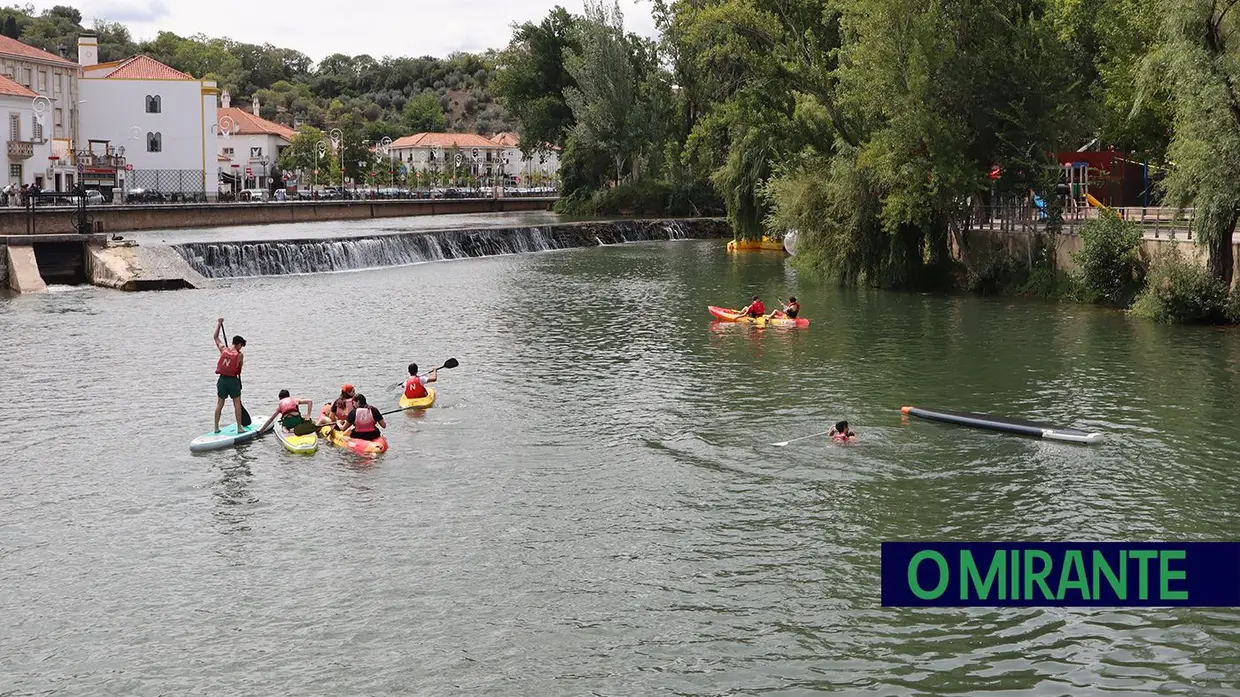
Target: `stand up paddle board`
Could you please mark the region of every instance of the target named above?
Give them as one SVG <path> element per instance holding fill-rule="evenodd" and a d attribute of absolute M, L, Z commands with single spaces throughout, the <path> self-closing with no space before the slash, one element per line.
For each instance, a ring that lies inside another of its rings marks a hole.
<path fill-rule="evenodd" d="M 190 446 L 191 452 L 203 452 L 225 448 L 249 441 L 260 435 L 259 429 L 263 424 L 253 424 L 238 431 L 236 423 L 223 428 L 218 432 L 208 432 L 192 440 Z"/>
<path fill-rule="evenodd" d="M 904 414 L 930 420 L 1053 440 L 1086 444 L 1095 443 L 1103 439 L 1103 434 L 1070 428 L 1065 428 L 1032 422 L 978 414 L 941 411 L 905 406 L 900 409 Z"/>

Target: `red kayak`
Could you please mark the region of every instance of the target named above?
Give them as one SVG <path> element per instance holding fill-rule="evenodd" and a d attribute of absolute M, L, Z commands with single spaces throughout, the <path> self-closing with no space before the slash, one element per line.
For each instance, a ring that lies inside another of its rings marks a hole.
<path fill-rule="evenodd" d="M 805 318 L 790 319 L 778 313 L 776 317 L 769 319 L 763 317 L 753 318 L 742 315 L 736 310 L 714 306 L 708 306 L 709 313 L 718 320 L 728 322 L 751 324 L 758 326 L 772 326 L 806 328 L 810 325 L 810 320 Z"/>

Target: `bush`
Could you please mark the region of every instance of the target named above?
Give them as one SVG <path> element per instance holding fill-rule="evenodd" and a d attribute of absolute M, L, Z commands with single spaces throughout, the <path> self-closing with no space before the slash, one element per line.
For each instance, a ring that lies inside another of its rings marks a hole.
<path fill-rule="evenodd" d="M 1158 322 L 1191 324 L 1212 324 L 1226 321 L 1229 309 L 1228 289 L 1202 266 L 1185 259 L 1177 247 L 1173 246 L 1157 262 L 1150 273 L 1149 282 L 1132 307 L 1132 314 Z M 1233 303 L 1236 297 L 1232 294 Z"/>
<path fill-rule="evenodd" d="M 557 202 L 556 211 L 570 215 L 677 216 L 721 215 L 722 205 L 707 186 L 688 187 L 677 187 L 665 181 L 650 179 L 645 179 L 591 192 L 585 189 L 579 189 Z"/>
<path fill-rule="evenodd" d="M 1230 293 L 1225 312 L 1228 321 L 1235 323 L 1240 323 L 1240 283 L 1237 283 Z"/>
<path fill-rule="evenodd" d="M 1076 276 L 1082 288 L 1086 299 L 1092 302 L 1105 302 L 1126 308 L 1141 289 L 1146 269 L 1140 255 L 1141 227 L 1112 215 L 1106 215 L 1101 218 L 1087 222 L 1081 229 L 1082 250 L 1071 255 L 1078 268 Z"/>

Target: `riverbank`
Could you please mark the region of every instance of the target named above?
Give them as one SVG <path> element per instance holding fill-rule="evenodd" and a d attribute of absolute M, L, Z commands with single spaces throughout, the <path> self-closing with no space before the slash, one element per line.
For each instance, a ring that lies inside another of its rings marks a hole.
<path fill-rule="evenodd" d="M 335 272 L 406 265 L 445 260 L 659 240 L 728 238 L 731 232 L 725 220 L 713 218 L 558 222 L 549 224 L 500 226 L 475 220 L 456 227 L 429 229 L 413 224 L 366 233 L 316 226 L 282 226 L 275 229 L 285 237 L 234 239 L 225 231 L 216 240 L 195 236 L 183 242 L 144 239 L 116 241 L 97 235 L 10 236 L 0 251 L 0 286 L 19 294 L 45 291 L 48 284 L 72 285 L 93 284 L 127 291 L 202 288 L 210 283 L 207 279 Z"/>
<path fill-rule="evenodd" d="M 63 234 L 78 232 L 110 233 L 134 231 L 314 222 L 437 215 L 531 211 L 549 211 L 557 198 L 522 198 L 311 201 L 236 203 L 109 205 L 88 207 L 87 230 L 79 230 L 76 209 L 71 207 L 37 208 L 28 211 L 23 208 L 0 208 L 0 235 Z"/>

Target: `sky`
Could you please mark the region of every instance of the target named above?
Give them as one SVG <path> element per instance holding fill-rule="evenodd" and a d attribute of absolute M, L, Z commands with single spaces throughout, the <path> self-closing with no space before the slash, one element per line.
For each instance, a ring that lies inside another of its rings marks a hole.
<path fill-rule="evenodd" d="M 377 59 L 386 56 L 446 56 L 455 51 L 477 52 L 507 46 L 514 22 L 539 21 L 557 4 L 579 15 L 584 8 L 581 0 L 371 0 L 350 3 L 337 0 L 299 0 L 293 3 L 251 3 L 225 0 L 38 0 L 31 2 L 39 12 L 56 4 L 70 5 L 82 11 L 84 25 L 89 27 L 95 18 L 126 24 L 135 40 L 154 38 L 160 30 L 184 36 L 202 33 L 212 37 L 226 37 L 246 43 L 269 44 L 301 51 L 317 62 L 332 53 L 368 54 Z M 650 0 L 619 0 L 628 31 L 651 37 L 656 37 Z"/>

